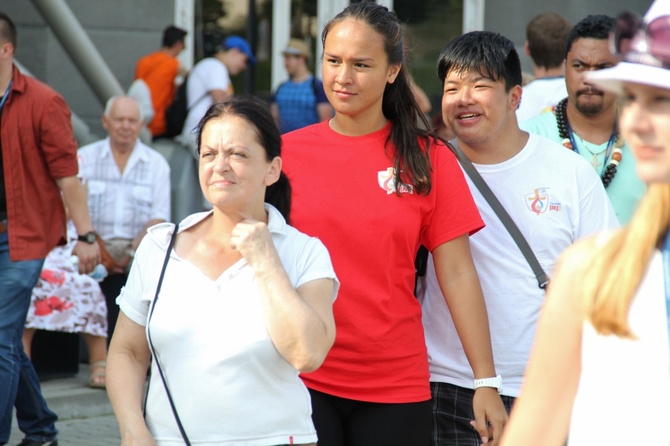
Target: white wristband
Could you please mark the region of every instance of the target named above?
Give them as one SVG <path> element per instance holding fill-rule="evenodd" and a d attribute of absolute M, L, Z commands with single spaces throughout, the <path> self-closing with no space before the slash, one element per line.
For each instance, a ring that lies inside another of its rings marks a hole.
<path fill-rule="evenodd" d="M 481 387 L 490 387 L 498 389 L 498 393 L 502 393 L 502 378 L 500 374 L 495 377 L 478 379 L 474 379 L 473 386 L 475 390 Z"/>

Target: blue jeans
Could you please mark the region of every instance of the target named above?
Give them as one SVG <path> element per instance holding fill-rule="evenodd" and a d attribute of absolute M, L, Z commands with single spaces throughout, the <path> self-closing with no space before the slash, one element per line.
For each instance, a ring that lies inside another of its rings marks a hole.
<path fill-rule="evenodd" d="M 19 427 L 28 440 L 46 441 L 55 439 L 57 434 L 55 423 L 58 417 L 48 407 L 41 393 L 40 384 L 32 364 L 23 350 L 22 335 L 27 313 L 31 299 L 32 290 L 40 275 L 44 259 L 12 262 L 9 257 L 9 247 L 7 233 L 0 233 L 0 444 L 5 443 L 9 440 L 12 420 L 12 408 L 16 407 L 17 418 Z"/>

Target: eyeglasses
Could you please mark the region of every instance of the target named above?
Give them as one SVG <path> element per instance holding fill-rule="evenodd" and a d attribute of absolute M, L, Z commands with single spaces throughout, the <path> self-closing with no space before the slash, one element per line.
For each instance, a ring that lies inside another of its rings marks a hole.
<path fill-rule="evenodd" d="M 613 54 L 622 56 L 624 61 L 662 67 L 670 70 L 670 15 L 658 17 L 647 24 L 636 14 L 632 12 L 624 12 L 617 17 L 615 26 L 610 36 L 610 48 Z"/>

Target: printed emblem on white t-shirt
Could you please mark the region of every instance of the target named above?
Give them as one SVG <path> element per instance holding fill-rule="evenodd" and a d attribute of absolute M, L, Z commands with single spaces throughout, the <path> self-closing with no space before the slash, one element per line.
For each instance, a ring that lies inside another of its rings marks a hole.
<path fill-rule="evenodd" d="M 537 215 L 540 215 L 548 210 L 557 212 L 561 210 L 561 203 L 552 201 L 548 192 L 549 188 L 537 188 L 531 193 L 525 195 L 525 201 L 528 208 Z"/>
<path fill-rule="evenodd" d="M 377 174 L 377 178 L 379 186 L 389 194 L 396 193 L 395 176 L 395 172 L 392 167 L 388 167 L 385 171 L 379 171 Z M 413 194 L 413 186 L 408 184 L 400 183 L 399 193 L 406 193 Z"/>

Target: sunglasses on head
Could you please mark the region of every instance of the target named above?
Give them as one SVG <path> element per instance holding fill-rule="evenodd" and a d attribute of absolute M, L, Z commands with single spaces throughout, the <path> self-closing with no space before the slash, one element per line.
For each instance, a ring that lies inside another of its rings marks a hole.
<path fill-rule="evenodd" d="M 613 54 L 622 56 L 624 61 L 662 67 L 670 70 L 670 15 L 656 18 L 648 24 L 637 14 L 627 11 L 618 16 L 613 30 L 610 36 L 610 48 Z"/>

